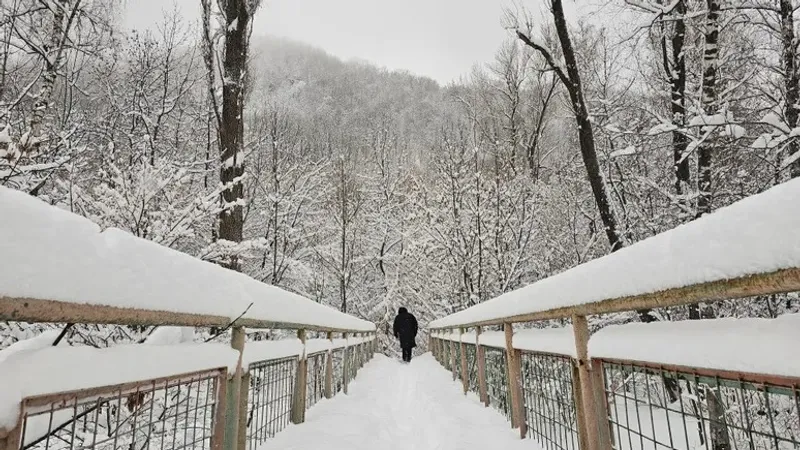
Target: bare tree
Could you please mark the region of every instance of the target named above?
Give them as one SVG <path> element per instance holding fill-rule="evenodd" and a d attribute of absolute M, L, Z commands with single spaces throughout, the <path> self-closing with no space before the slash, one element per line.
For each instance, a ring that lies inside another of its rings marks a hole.
<path fill-rule="evenodd" d="M 203 9 L 203 35 L 205 46 L 206 69 L 208 73 L 210 96 L 217 123 L 220 160 L 220 180 L 223 186 L 217 240 L 239 243 L 243 241 L 244 209 L 244 129 L 243 124 L 245 96 L 245 85 L 247 74 L 249 41 L 252 30 L 252 19 L 260 4 L 260 0 L 217 0 L 218 12 L 213 9 L 212 0 L 201 0 Z M 233 251 L 225 265 L 230 269 L 241 270 L 239 258 Z M 215 33 L 211 23 L 212 15 L 219 15 L 222 28 Z M 217 97 L 217 74 L 218 69 L 222 93 L 221 104 Z M 221 70 L 217 63 L 217 59 L 221 59 Z M 217 55 L 221 47 L 222 56 Z"/>
<path fill-rule="evenodd" d="M 609 244 L 612 252 L 618 250 L 624 246 L 624 241 L 618 229 L 618 223 L 608 196 L 598 160 L 594 135 L 589 111 L 587 107 L 580 76 L 577 58 L 570 36 L 561 0 L 552 0 L 550 9 L 553 16 L 556 31 L 565 63 L 565 67 L 555 59 L 555 55 L 543 45 L 535 41 L 531 36 L 532 26 L 531 19 L 527 20 L 527 30 L 524 31 L 517 26 L 516 35 L 524 44 L 541 54 L 549 66 L 557 75 L 567 90 L 570 100 L 578 129 L 578 136 L 582 156 L 597 207 L 601 217 Z M 510 15 L 514 23 L 518 22 Z"/>
<path fill-rule="evenodd" d="M 717 114 L 719 109 L 716 83 L 718 75 L 719 59 L 719 40 L 720 0 L 707 0 L 707 6 L 708 10 L 706 15 L 704 32 L 703 69 L 703 80 L 701 102 L 704 114 L 708 117 Z M 696 216 L 699 217 L 710 212 L 712 208 L 712 165 L 715 139 L 713 137 L 702 141 L 697 149 L 698 196 Z"/>

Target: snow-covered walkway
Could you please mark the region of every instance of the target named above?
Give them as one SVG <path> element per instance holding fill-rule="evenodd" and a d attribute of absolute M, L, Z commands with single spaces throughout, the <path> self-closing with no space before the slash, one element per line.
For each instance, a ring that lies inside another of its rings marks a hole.
<path fill-rule="evenodd" d="M 444 370 L 429 353 L 414 359 L 409 366 L 379 354 L 360 371 L 357 378 L 350 387 L 349 395 L 340 394 L 332 400 L 323 400 L 308 412 L 305 424 L 289 427 L 262 446 L 260 450 L 377 450 L 426 450 L 515 449 L 538 450 L 538 446 L 532 439 L 520 440 L 517 431 L 513 430 L 503 416 L 492 409 L 483 407 L 473 395 L 466 397 L 462 394 L 460 384 L 453 382 L 450 373 Z"/>

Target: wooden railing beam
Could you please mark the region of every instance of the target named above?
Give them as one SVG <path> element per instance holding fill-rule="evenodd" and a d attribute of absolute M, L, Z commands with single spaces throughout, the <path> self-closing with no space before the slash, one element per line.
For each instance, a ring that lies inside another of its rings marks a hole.
<path fill-rule="evenodd" d="M 598 424 L 597 411 L 594 400 L 594 390 L 592 381 L 591 366 L 588 354 L 588 343 L 590 335 L 587 318 L 584 316 L 575 315 L 572 319 L 574 337 L 576 349 L 576 358 L 580 388 L 580 406 L 578 409 L 578 414 L 583 416 L 583 425 L 578 431 L 586 437 L 581 440 L 587 444 L 587 450 L 596 450 L 599 448 L 598 443 Z"/>
<path fill-rule="evenodd" d="M 478 379 L 479 397 L 481 402 L 487 407 L 489 406 L 489 400 L 486 379 L 486 368 L 485 349 L 480 343 L 480 338 L 482 327 L 476 327 L 476 352 Z"/>

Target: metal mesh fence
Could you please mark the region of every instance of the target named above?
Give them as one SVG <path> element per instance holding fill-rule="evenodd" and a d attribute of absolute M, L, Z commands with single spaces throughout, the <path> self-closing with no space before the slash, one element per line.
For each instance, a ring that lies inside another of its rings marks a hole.
<path fill-rule="evenodd" d="M 441 340 L 441 350 L 442 348 L 441 360 L 440 362 L 445 369 L 450 370 L 449 364 L 450 360 L 449 352 L 450 353 L 449 345 L 448 341 Z"/>
<path fill-rule="evenodd" d="M 134 450 L 157 449 L 211 449 L 215 433 L 214 425 L 222 419 L 215 417 L 220 395 L 220 387 L 226 378 L 226 370 L 217 370 L 122 385 L 24 399 L 20 434 L 10 441 L 10 448 L 43 450 L 82 449 L 119 449 Z"/>
<path fill-rule="evenodd" d="M 460 381 L 461 377 L 461 368 L 462 368 L 461 364 L 460 343 L 456 342 L 452 342 L 450 343 L 454 356 L 452 367 L 452 371 L 455 379 Z"/>
<path fill-rule="evenodd" d="M 308 356 L 307 365 L 307 383 L 306 408 L 309 408 L 315 404 L 324 397 L 325 379 L 327 355 L 327 352 L 318 353 Z"/>
<path fill-rule="evenodd" d="M 525 412 L 529 436 L 539 442 L 543 448 L 558 450 L 577 450 L 579 446 L 575 400 L 573 393 L 573 363 L 571 358 L 565 356 L 551 355 L 539 353 L 521 352 L 521 370 Z"/>
<path fill-rule="evenodd" d="M 277 360 L 265 361 L 251 364 L 249 369 L 250 377 L 247 422 L 247 440 L 249 449 L 255 449 L 265 440 L 272 437 L 290 423 L 292 399 L 295 384 L 298 361 L 296 357 L 292 357 Z"/>
<path fill-rule="evenodd" d="M 511 410 L 510 399 L 508 393 L 508 378 L 506 352 L 502 349 L 487 347 L 485 348 L 486 368 L 486 376 L 487 392 L 491 406 L 501 412 L 510 419 Z"/>
<path fill-rule="evenodd" d="M 604 384 L 608 401 L 609 421 L 615 448 L 622 449 L 706 448 L 716 450 L 800 449 L 800 395 L 798 389 L 798 380 L 746 378 L 707 371 L 699 372 L 686 369 L 669 370 L 664 368 L 636 364 L 602 361 Z"/>
<path fill-rule="evenodd" d="M 465 354 L 465 358 L 467 362 L 468 385 L 468 389 L 479 396 L 479 391 L 477 357 L 477 347 L 473 344 L 464 344 Z"/>
<path fill-rule="evenodd" d="M 342 391 L 344 387 L 344 356 L 345 352 L 344 348 L 334 350 L 332 353 L 333 361 L 333 387 L 334 395 Z"/>

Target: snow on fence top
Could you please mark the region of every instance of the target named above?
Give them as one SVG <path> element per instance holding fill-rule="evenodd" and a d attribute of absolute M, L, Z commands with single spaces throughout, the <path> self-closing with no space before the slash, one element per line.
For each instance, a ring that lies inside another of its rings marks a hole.
<path fill-rule="evenodd" d="M 573 330 L 572 325 L 560 328 L 534 329 L 526 329 L 515 332 L 513 338 L 513 344 L 514 348 L 527 351 L 541 352 L 569 356 L 575 358 L 577 357 Z"/>
<path fill-rule="evenodd" d="M 733 318 L 671 322 L 635 323 L 605 327 L 589 339 L 589 353 L 592 358 L 616 359 L 709 369 L 782 376 L 800 377 L 800 361 L 797 357 L 797 344 L 800 340 L 800 314 L 788 314 L 775 319 Z"/>
<path fill-rule="evenodd" d="M 227 368 L 230 374 L 236 369 L 239 352 L 224 344 L 188 344 L 159 346 L 125 345 L 102 349 L 87 347 L 49 347 L 26 351 L 14 352 L 7 357 L 0 368 L 0 429 L 12 429 L 19 418 L 21 401 L 28 397 L 134 382 L 221 368 Z"/>
<path fill-rule="evenodd" d="M 558 328 L 536 329 L 524 329 L 515 331 L 512 338 L 512 344 L 513 348 L 525 351 L 550 353 L 576 358 L 576 350 L 572 326 Z M 483 346 L 505 349 L 505 333 L 498 331 L 484 331 L 479 336 L 474 332 L 466 332 L 462 334 L 455 332 L 444 332 L 433 334 L 436 338 L 447 341 L 460 342 L 475 345 L 477 341 Z"/>
<path fill-rule="evenodd" d="M 164 324 L 191 325 L 220 325 L 242 315 L 240 323 L 246 326 L 285 326 L 354 331 L 374 331 L 374 324 L 342 313 L 306 298 L 257 281 L 249 277 L 112 228 L 101 231 L 97 225 L 82 217 L 49 205 L 24 193 L 0 187 L 0 253 L 3 257 L 0 273 L 0 318 L 7 320 L 19 319 L 40 320 L 36 315 L 46 313 L 51 321 L 69 321 L 68 305 L 123 308 L 114 312 L 117 317 L 125 316 L 127 322 L 143 316 L 143 312 L 159 312 L 139 322 L 158 320 Z M 112 319 L 95 312 L 92 321 L 114 323 Z M 178 319 L 164 313 L 210 316 Z M 59 302 L 36 304 L 35 300 Z"/>
<path fill-rule="evenodd" d="M 300 339 L 296 338 L 247 342 L 244 348 L 242 365 L 246 367 L 252 364 L 264 361 L 280 359 L 296 356 L 300 356 L 305 352 L 306 355 L 311 355 L 330 350 L 336 350 L 347 347 L 351 347 L 374 340 L 373 336 L 365 338 L 357 337 L 349 337 L 346 339 L 339 338 L 331 340 L 327 339 L 308 339 L 304 345 Z"/>
<path fill-rule="evenodd" d="M 618 251 L 430 323 L 431 329 L 501 322 L 506 319 L 550 312 L 563 316 L 569 315 L 569 309 L 584 309 L 583 313 L 616 311 L 644 307 L 645 305 L 632 306 L 629 301 L 616 303 L 601 309 L 599 302 L 657 293 L 711 282 L 745 278 L 754 275 L 764 275 L 787 269 L 794 269 L 788 278 L 782 279 L 778 275 L 763 286 L 748 290 L 738 286 L 738 291 L 722 288 L 682 293 L 669 301 L 688 303 L 717 298 L 796 290 L 800 289 L 800 208 L 795 207 L 800 193 L 800 179 L 794 179 L 696 220 L 642 241 Z M 659 306 L 660 297 L 642 300 L 652 307 Z"/>

